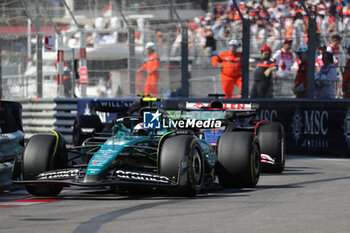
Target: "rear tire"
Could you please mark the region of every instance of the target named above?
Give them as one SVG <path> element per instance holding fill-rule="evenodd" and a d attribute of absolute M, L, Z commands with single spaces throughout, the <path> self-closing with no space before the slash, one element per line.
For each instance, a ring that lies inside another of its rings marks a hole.
<path fill-rule="evenodd" d="M 280 123 L 276 122 L 271 122 L 264 124 L 259 127 L 257 135 L 259 139 L 260 145 L 261 154 L 268 154 L 271 158 L 275 159 L 276 164 L 264 164 L 262 168 L 262 172 L 278 173 L 282 173 L 284 169 L 285 165 L 285 136 L 283 127 Z"/>
<path fill-rule="evenodd" d="M 74 120 L 73 131 L 73 142 L 74 146 L 80 146 L 87 138 L 92 137 L 92 134 L 82 132 L 82 128 L 91 128 L 95 130 L 95 132 L 102 132 L 103 128 L 103 126 L 100 119 L 98 115 L 87 115 L 89 116 L 83 115 L 78 115 L 78 117 Z"/>
<path fill-rule="evenodd" d="M 250 188 L 255 187 L 259 180 L 261 167 L 260 162 L 260 153 L 258 139 L 252 132 L 237 131 L 235 132 L 227 132 L 221 135 L 218 145 L 218 156 L 217 173 L 220 185 L 226 188 Z"/>
<path fill-rule="evenodd" d="M 37 175 L 43 172 L 63 168 L 67 165 L 67 152 L 64 139 L 60 136 L 55 155 L 53 154 L 55 150 L 57 137 L 52 134 L 40 134 L 31 137 L 24 151 L 23 162 L 23 180 L 35 180 Z M 44 184 L 42 185 L 26 185 L 25 187 L 28 192 L 33 195 L 40 196 L 57 196 L 61 191 L 63 187 L 58 185 L 48 185 Z"/>
<path fill-rule="evenodd" d="M 201 189 L 203 185 L 204 175 L 204 162 L 201 151 L 201 148 L 197 138 L 193 136 L 183 135 L 168 138 L 164 142 L 161 149 L 160 162 L 160 175 L 170 178 L 174 178 L 178 182 L 179 186 L 175 188 L 170 188 L 165 190 L 168 195 L 177 196 L 195 196 Z"/>

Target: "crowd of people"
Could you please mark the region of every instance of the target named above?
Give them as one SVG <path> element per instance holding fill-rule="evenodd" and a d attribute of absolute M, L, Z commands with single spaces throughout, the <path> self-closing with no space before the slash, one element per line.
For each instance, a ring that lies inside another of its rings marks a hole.
<path fill-rule="evenodd" d="M 287 80 L 294 80 L 294 85 L 291 91 L 298 98 L 306 98 L 307 55 L 308 29 L 309 14 L 315 18 L 317 39 L 316 43 L 315 76 L 315 98 L 333 98 L 341 96 L 345 98 L 350 94 L 350 85 L 347 77 L 350 73 L 345 61 L 348 55 L 346 54 L 348 38 L 347 33 L 350 28 L 350 2 L 339 0 L 313 0 L 305 1 L 303 6 L 296 0 L 260 1 L 237 1 L 238 6 L 230 0 L 226 4 L 212 5 L 211 10 L 201 17 L 195 17 L 188 25 L 188 35 L 189 55 L 201 59 L 194 60 L 192 64 L 196 62 L 205 63 L 205 68 L 216 67 L 221 67 L 220 77 L 223 90 L 227 98 L 232 97 L 233 87 L 242 88 L 241 73 L 241 59 L 242 25 L 241 14 L 245 19 L 250 19 L 251 25 L 250 51 L 257 59 L 261 54 L 261 61 L 258 61 L 253 75 L 254 83 L 250 97 L 273 97 L 273 88 L 278 91 L 284 88 L 280 86 L 280 81 Z M 169 56 L 179 56 L 182 37 L 180 26 L 176 31 L 172 41 Z M 157 32 L 158 42 L 162 40 L 162 32 Z M 157 51 L 162 52 L 159 48 L 160 43 L 157 44 Z"/>
<path fill-rule="evenodd" d="M 292 39 L 294 49 L 307 42 L 308 17 L 304 8 L 300 5 L 299 1 L 287 0 L 281 0 L 277 1 L 240 1 L 237 9 L 231 0 L 225 5 L 216 5 L 213 10 L 202 17 L 195 17 L 189 25 L 190 31 L 190 39 L 196 42 L 201 42 L 203 46 L 208 47 L 206 42 L 212 34 L 218 42 L 221 41 L 227 42 L 232 38 L 241 39 L 242 23 L 240 18 L 239 11 L 242 13 L 243 17 L 251 20 L 251 39 L 252 51 L 258 52 L 262 45 L 269 45 L 274 52 L 281 46 L 284 39 Z M 305 6 L 307 10 L 316 20 L 316 27 L 319 44 L 327 44 L 330 39 L 329 35 L 336 34 L 346 34 L 349 30 L 350 8 L 350 3 L 345 4 L 343 0 L 314 0 L 312 1 L 305 1 Z M 348 39 L 344 37 L 347 43 Z M 213 45 L 210 49 L 214 49 Z"/>

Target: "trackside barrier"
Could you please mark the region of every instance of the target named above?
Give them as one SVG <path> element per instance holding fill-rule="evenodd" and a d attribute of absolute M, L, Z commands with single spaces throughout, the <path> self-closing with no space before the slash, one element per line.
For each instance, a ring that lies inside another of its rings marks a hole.
<path fill-rule="evenodd" d="M 74 120 L 77 116 L 77 99 L 71 98 L 58 98 L 54 99 L 55 105 L 56 103 L 54 110 L 55 110 L 54 119 L 55 117 L 54 130 L 62 134 L 68 143 L 72 143 L 72 136 L 73 130 Z"/>
<path fill-rule="evenodd" d="M 287 153 L 294 154 L 298 154 L 333 155 L 337 155 L 350 157 L 350 100 L 343 99 L 331 100 L 325 100 L 313 99 L 309 100 L 297 99 L 223 99 L 223 102 L 230 103 L 259 103 L 259 110 L 256 119 L 260 120 L 279 121 L 284 127 L 286 139 L 286 147 Z M 167 108 L 174 108 L 184 106 L 186 101 L 198 103 L 212 101 L 212 99 L 205 98 L 201 99 L 173 100 L 167 100 Z"/>
<path fill-rule="evenodd" d="M 15 100 L 22 104 L 23 108 L 22 112 L 23 130 L 25 134 L 25 141 L 35 134 L 42 133 L 46 133 L 53 129 L 60 133 L 64 136 L 68 143 L 72 143 L 72 136 L 74 120 L 76 116 L 77 100 L 73 98 L 57 98 L 53 99 L 23 99 Z"/>

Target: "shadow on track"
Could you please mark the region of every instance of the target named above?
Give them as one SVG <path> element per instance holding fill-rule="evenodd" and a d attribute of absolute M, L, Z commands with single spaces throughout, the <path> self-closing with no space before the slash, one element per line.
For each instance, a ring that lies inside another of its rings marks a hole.
<path fill-rule="evenodd" d="M 190 197 L 186 198 L 182 197 L 169 197 L 164 194 L 160 193 L 156 193 L 152 195 L 140 195 L 130 196 L 124 197 L 116 196 L 116 199 L 121 201 L 126 200 L 147 200 L 156 201 L 158 202 L 145 203 L 130 207 L 114 211 L 92 218 L 88 221 L 84 222 L 75 229 L 74 233 L 82 232 L 87 233 L 94 233 L 99 232 L 102 225 L 112 221 L 116 221 L 119 217 L 133 213 L 139 211 L 149 209 L 156 207 L 168 205 L 172 205 L 198 199 L 224 198 L 236 196 L 239 197 L 249 196 L 249 192 L 253 192 L 257 189 L 223 189 L 215 188 L 214 190 L 210 189 L 200 193 L 195 197 Z M 202 211 L 197 213 L 204 213 Z M 92 198 L 88 198 L 89 201 Z M 66 199 L 66 197 L 63 198 Z"/>
<path fill-rule="evenodd" d="M 295 183 L 288 184 L 282 185 L 258 185 L 258 188 L 269 189 L 278 189 L 297 188 L 302 188 L 306 185 L 309 184 L 324 183 L 350 179 L 350 176 L 346 176 L 344 177 L 340 177 L 324 179 L 315 180 L 299 182 Z"/>

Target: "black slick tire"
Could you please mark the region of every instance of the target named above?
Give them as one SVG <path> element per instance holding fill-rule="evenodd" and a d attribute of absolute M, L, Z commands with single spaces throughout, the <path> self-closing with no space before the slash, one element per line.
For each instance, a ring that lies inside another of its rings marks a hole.
<path fill-rule="evenodd" d="M 260 159 L 260 154 L 258 138 L 252 132 L 238 131 L 228 132 L 221 135 L 218 144 L 218 162 L 216 170 L 220 185 L 226 188 L 251 188 L 255 187 L 259 180 L 261 168 Z"/>
<path fill-rule="evenodd" d="M 162 146 L 160 156 L 160 175 L 175 179 L 178 183 L 178 187 L 170 188 L 165 190 L 168 195 L 175 196 L 195 196 L 201 189 L 203 185 L 204 175 L 204 162 L 198 140 L 195 136 L 185 135 L 180 135 L 168 138 L 167 137 Z"/>
<path fill-rule="evenodd" d="M 38 134 L 31 137 L 26 146 L 24 151 L 23 160 L 23 180 L 35 180 L 37 175 L 43 172 L 63 168 L 67 165 L 67 153 L 65 145 L 65 141 L 61 138 L 60 138 L 56 148 L 57 137 L 53 134 Z M 26 185 L 25 187 L 28 192 L 33 195 L 40 196 L 56 196 L 62 191 L 62 186 L 58 185 L 52 185 L 44 184 L 42 185 Z"/>
<path fill-rule="evenodd" d="M 73 128 L 73 142 L 74 146 L 79 146 L 88 138 L 92 136 L 92 134 L 85 133 L 81 130 L 84 128 L 90 128 L 95 130 L 95 132 L 101 132 L 103 128 L 103 126 L 100 119 L 97 115 L 77 115 L 79 116 L 75 118 Z"/>
<path fill-rule="evenodd" d="M 263 172 L 276 173 L 282 173 L 284 169 L 285 165 L 285 136 L 284 132 L 283 127 L 279 122 L 268 122 L 270 123 L 265 123 L 258 128 L 257 136 L 259 138 L 261 154 L 268 154 L 271 158 L 275 159 L 275 164 L 263 164 L 262 169 Z"/>

